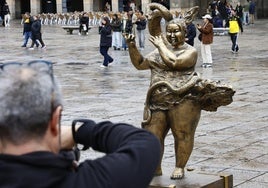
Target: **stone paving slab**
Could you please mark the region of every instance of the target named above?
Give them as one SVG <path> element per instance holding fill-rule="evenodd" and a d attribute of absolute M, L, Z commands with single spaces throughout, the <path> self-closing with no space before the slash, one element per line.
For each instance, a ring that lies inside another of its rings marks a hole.
<path fill-rule="evenodd" d="M 239 55 L 230 53 L 231 42 L 228 36 L 215 36 L 212 47 L 213 69 L 201 69 L 200 42 L 196 38 L 195 45 L 199 54 L 196 70 L 204 78 L 221 81 L 232 86 L 236 91 L 233 103 L 225 107 L 221 107 L 215 112 L 209 112 L 203 111 L 195 136 L 195 146 L 192 154 L 188 162 L 187 168 L 194 169 L 194 172 L 215 173 L 233 173 L 234 187 L 243 188 L 255 187 L 260 188 L 268 187 L 267 173 L 268 169 L 268 123 L 268 75 L 268 20 L 257 20 L 254 26 L 245 26 L 243 34 L 239 36 L 238 42 L 240 47 Z M 69 35 L 59 26 L 43 26 L 43 39 L 47 46 L 46 50 L 37 49 L 30 51 L 20 47 L 22 43 L 22 25 L 17 21 L 13 21 L 10 28 L 0 27 L 0 62 L 16 61 L 25 62 L 37 59 L 44 59 L 54 62 L 54 73 L 61 83 L 65 101 L 62 120 L 64 125 L 70 125 L 72 120 L 76 118 L 91 118 L 96 121 L 109 120 L 116 122 L 126 122 L 139 127 L 142 119 L 144 103 L 150 79 L 150 71 L 137 71 L 132 65 L 127 51 L 108 51 L 115 59 L 115 64 L 107 69 L 101 69 L 102 57 L 99 52 L 99 36 L 96 28 L 91 29 L 88 36 Z M 165 142 L 166 148 L 163 160 L 164 173 L 169 176 L 173 169 L 175 161 L 173 137 L 169 132 Z M 93 159 L 102 156 L 103 154 L 90 150 L 82 154 L 82 160 L 89 158 Z M 147 34 L 146 47 L 142 54 L 146 55 L 155 48 L 149 43 Z"/>

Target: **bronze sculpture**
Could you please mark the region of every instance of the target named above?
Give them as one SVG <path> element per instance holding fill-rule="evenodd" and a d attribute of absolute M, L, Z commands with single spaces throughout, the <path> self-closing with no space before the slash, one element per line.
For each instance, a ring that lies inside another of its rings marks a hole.
<path fill-rule="evenodd" d="M 174 137 L 175 156 L 176 160 L 175 169 L 171 175 L 171 179 L 180 179 L 184 177 L 184 168 L 191 154 L 194 144 L 194 134 L 200 118 L 201 110 L 216 111 L 219 106 L 230 104 L 235 91 L 229 86 L 208 80 L 203 80 L 195 70 L 195 66 L 197 62 L 197 52 L 195 48 L 185 43 L 186 26 L 186 22 L 190 22 L 197 15 L 198 7 L 194 7 L 187 11 L 183 19 L 173 19 L 172 14 L 163 6 L 157 3 L 149 3 L 150 12 L 148 16 L 148 25 L 150 36 L 150 40 L 156 49 L 145 57 L 140 53 L 135 44 L 135 37 L 132 35 L 125 36 L 129 49 L 129 54 L 133 65 L 139 70 L 151 69 L 151 82 L 148 91 L 144 111 L 144 119 L 142 122 L 142 127 L 154 133 L 160 140 L 162 147 L 162 157 L 164 152 L 164 140 L 170 128 Z M 168 23 L 166 27 L 166 36 L 164 36 L 161 30 L 160 22 L 163 17 Z M 161 160 L 155 174 L 156 175 L 162 175 Z"/>

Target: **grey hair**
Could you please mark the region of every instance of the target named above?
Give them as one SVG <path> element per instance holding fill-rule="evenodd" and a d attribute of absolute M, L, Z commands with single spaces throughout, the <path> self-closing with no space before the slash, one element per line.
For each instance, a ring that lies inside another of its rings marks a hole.
<path fill-rule="evenodd" d="M 53 112 L 57 106 L 62 105 L 62 96 L 56 78 L 53 83 L 51 76 L 47 73 L 36 71 L 30 68 L 21 67 L 13 72 L 0 72 L 0 137 L 2 144 L 6 141 L 18 145 L 31 139 L 41 139 L 45 133 Z"/>

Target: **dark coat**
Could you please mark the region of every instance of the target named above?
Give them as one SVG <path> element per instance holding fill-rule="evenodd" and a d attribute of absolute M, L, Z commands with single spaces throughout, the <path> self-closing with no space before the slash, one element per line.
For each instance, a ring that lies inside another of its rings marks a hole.
<path fill-rule="evenodd" d="M 188 41 L 186 41 L 189 45 L 194 46 L 194 39 L 196 36 L 196 28 L 194 24 L 192 23 L 191 23 L 187 25 L 187 33 L 186 37 L 188 38 Z"/>
<path fill-rule="evenodd" d="M 88 159 L 83 162 L 76 168 L 74 168 L 74 161 L 69 155 L 65 156 L 44 151 L 34 152 L 18 156 L 14 155 L 0 154 L 0 183 L 1 187 L 8 187 L 13 188 L 17 187 L 32 188 L 36 188 L 40 187 L 45 188 L 131 188 L 147 188 L 152 178 L 160 159 L 160 145 L 158 139 L 153 135 L 147 131 L 122 123 L 118 124 L 114 124 L 110 122 L 104 122 L 97 124 L 89 119 L 88 122 L 81 126 L 77 131 L 74 137 L 76 142 L 87 147 L 92 147 L 93 149 L 108 154 L 103 157 L 93 160 Z"/>
<path fill-rule="evenodd" d="M 41 34 L 41 21 L 37 19 L 38 20 L 34 20 L 31 26 L 32 36 L 36 38 L 38 38 Z"/>
<path fill-rule="evenodd" d="M 116 32 L 121 32 L 122 30 L 122 22 L 121 21 L 115 13 L 114 17 L 115 15 L 115 18 L 113 18 L 110 24 L 112 28 L 113 31 Z"/>
<path fill-rule="evenodd" d="M 26 32 L 31 32 L 32 23 L 33 21 L 32 17 L 24 19 L 23 24 L 23 34 Z"/>
<path fill-rule="evenodd" d="M 136 21 L 137 29 L 138 30 L 145 30 L 146 28 L 147 22 L 145 18 L 141 19 L 140 19 Z"/>
<path fill-rule="evenodd" d="M 99 33 L 100 31 L 100 46 L 111 47 L 112 45 L 112 28 L 108 19 L 106 21 L 106 25 L 101 26 Z"/>

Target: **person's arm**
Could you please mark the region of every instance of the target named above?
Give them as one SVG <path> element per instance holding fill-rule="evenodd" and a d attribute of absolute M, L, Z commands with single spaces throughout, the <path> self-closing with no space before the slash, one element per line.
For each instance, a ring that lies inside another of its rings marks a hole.
<path fill-rule="evenodd" d="M 78 174 L 79 180 L 84 181 L 89 187 L 116 188 L 145 188 L 149 185 L 160 159 L 160 145 L 158 139 L 152 134 L 144 129 L 136 128 L 130 125 L 122 123 L 114 124 L 107 121 L 96 124 L 94 121 L 89 121 L 83 124 L 77 131 L 74 136 L 76 142 L 85 146 L 86 147 L 91 147 L 95 150 L 107 153 L 104 157 L 93 160 L 86 160 L 80 165 L 77 172 Z"/>

